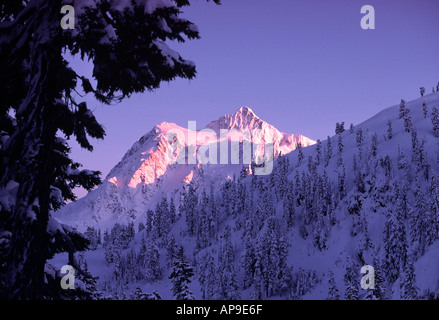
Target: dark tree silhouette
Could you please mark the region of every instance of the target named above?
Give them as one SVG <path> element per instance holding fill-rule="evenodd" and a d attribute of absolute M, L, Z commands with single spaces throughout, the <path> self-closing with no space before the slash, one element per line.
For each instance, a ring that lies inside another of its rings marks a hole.
<path fill-rule="evenodd" d="M 59 208 L 67 200 L 74 200 L 73 188 L 80 185 L 89 190 L 100 182 L 98 171 L 79 170 L 80 165 L 69 157 L 70 149 L 67 142 L 71 137 L 75 137 L 81 147 L 91 151 L 92 147 L 88 137 L 102 139 L 105 133 L 85 102 L 75 101 L 80 85 L 84 94 L 89 93 L 105 104 L 118 102 L 134 93 L 159 88 L 161 81 L 170 81 L 177 77 L 192 79 L 196 73 L 195 66 L 167 46 L 166 40 L 184 41 L 199 38 L 199 33 L 193 23 L 180 17 L 182 8 L 190 4 L 188 0 L 175 0 L 166 4 L 156 0 L 107 1 L 7 0 L 0 3 L 0 94 L 2 98 L 0 102 L 0 192 L 8 193 L 14 200 L 11 206 L 1 206 L 2 221 L 0 230 L 11 235 L 6 254 L 0 258 L 3 265 L 7 266 L 0 276 L 5 283 L 0 290 L 0 295 L 10 299 L 39 299 L 43 297 L 45 263 L 54 251 L 67 251 L 71 253 L 84 245 L 63 228 L 48 228 L 52 223 L 51 212 Z M 93 80 L 88 79 L 74 71 L 64 57 L 65 52 L 87 59 L 93 64 Z M 63 29 L 60 24 L 62 18 L 61 5 L 72 4 L 76 15 L 75 29 Z M 53 237 L 60 241 L 52 242 Z"/>

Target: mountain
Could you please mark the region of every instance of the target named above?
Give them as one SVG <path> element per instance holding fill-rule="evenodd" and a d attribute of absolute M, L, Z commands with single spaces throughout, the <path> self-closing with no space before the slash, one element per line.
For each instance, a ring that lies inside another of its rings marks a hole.
<path fill-rule="evenodd" d="M 257 146 L 273 143 L 274 158 L 289 153 L 294 150 L 299 143 L 304 147 L 314 144 L 316 142 L 300 134 L 290 134 L 281 132 L 261 119 L 249 107 L 241 107 L 232 115 L 225 115 L 207 125 L 204 129 L 197 131 L 193 128 L 184 128 L 172 123 L 163 122 L 157 125 L 149 132 L 140 138 L 125 154 L 120 162 L 109 172 L 102 185 L 74 203 L 70 204 L 60 212 L 59 219 L 83 231 L 89 226 L 103 228 L 110 228 L 117 222 L 123 223 L 144 221 L 147 210 L 155 208 L 156 204 L 166 194 L 175 201 L 179 201 L 180 193 L 189 182 L 194 181 L 200 186 L 200 190 L 204 188 L 208 189 L 213 182 L 215 190 L 226 180 L 239 175 L 244 166 L 249 167 L 250 163 L 244 161 L 243 139 Z M 202 147 L 208 149 L 211 145 L 217 152 L 217 164 L 201 164 L 198 150 Z M 231 158 L 233 151 L 232 142 L 240 142 L 239 155 L 239 164 L 232 164 Z M 228 153 L 225 161 L 221 162 L 221 145 L 226 141 Z M 254 147 L 251 157 L 263 157 L 265 149 Z M 184 164 L 175 163 L 183 153 Z M 189 160 L 191 154 L 194 158 L 193 164 Z M 221 130 L 226 130 L 227 134 L 222 135 Z M 173 133 L 177 134 L 178 140 L 174 139 Z"/>
<path fill-rule="evenodd" d="M 433 299 L 439 299 L 439 135 L 439 91 L 408 102 L 401 102 L 346 130 L 339 124 L 336 128 L 337 134 L 307 147 L 287 152 L 288 148 L 293 149 L 295 136 L 282 134 L 258 118 L 246 107 L 212 122 L 200 134 L 200 141 L 221 142 L 221 129 L 247 131 L 253 140 L 261 142 L 273 137 L 273 148 L 277 156 L 272 171 L 266 175 L 252 174 L 255 166 L 208 164 L 170 164 L 164 150 L 169 147 L 162 136 L 176 125 L 163 123 L 139 140 L 112 171 L 103 185 L 85 197 L 63 209 L 59 218 L 83 229 L 87 226 L 95 226 L 104 232 L 103 245 L 99 244 L 96 229 L 89 229 L 86 233 L 94 244 L 94 250 L 85 253 L 90 272 L 101 277 L 98 287 L 111 298 L 137 298 L 136 292 L 158 292 L 165 299 L 173 299 L 172 282 L 169 277 L 183 259 L 195 271 L 189 289 L 196 299 Z M 53 264 L 62 266 L 67 258 L 59 256 Z M 188 129 L 178 128 L 183 136 L 191 133 Z M 227 138 L 238 140 L 243 136 L 233 134 Z M 139 225 L 128 224 L 130 219 Z M 296 140 L 306 142 L 302 136 Z"/>

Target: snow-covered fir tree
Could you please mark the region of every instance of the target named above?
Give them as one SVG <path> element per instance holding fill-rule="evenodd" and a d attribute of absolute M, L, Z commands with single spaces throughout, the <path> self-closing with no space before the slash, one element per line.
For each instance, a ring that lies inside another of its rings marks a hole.
<path fill-rule="evenodd" d="M 327 140 L 327 142 L 325 151 L 325 164 L 327 167 L 332 156 L 332 152 L 333 152 L 331 139 L 328 135 Z"/>
<path fill-rule="evenodd" d="M 345 293 L 345 299 L 348 300 L 358 300 L 359 288 L 360 280 L 359 273 L 359 269 L 355 262 L 350 258 L 347 261 L 346 266 L 346 270 L 344 275 Z"/>
<path fill-rule="evenodd" d="M 372 264 L 374 268 L 375 279 L 374 288 L 372 294 L 372 299 L 377 300 L 386 300 L 387 298 L 386 283 L 385 278 L 383 274 L 382 267 L 382 265 L 380 261 L 376 255 L 375 255 L 373 259 Z"/>
<path fill-rule="evenodd" d="M 219 299 L 228 300 L 236 300 L 240 299 L 239 284 L 238 284 L 236 268 L 235 267 L 235 250 L 231 241 L 231 231 L 227 228 L 225 232 L 223 237 L 224 241 L 223 245 L 220 249 L 218 259 L 219 263 L 217 271 L 218 279 L 218 295 Z"/>
<path fill-rule="evenodd" d="M 424 102 L 423 101 L 422 110 L 423 108 L 424 119 L 427 118 L 428 110 L 427 104 Z"/>
<path fill-rule="evenodd" d="M 191 282 L 191 278 L 194 276 L 193 268 L 188 265 L 188 263 L 183 260 L 175 261 L 172 272 L 169 276 L 169 279 L 171 279 L 173 285 L 172 289 L 173 295 L 176 300 L 194 300 L 194 297 L 188 286 Z"/>
<path fill-rule="evenodd" d="M 163 271 L 160 262 L 160 253 L 158 248 L 154 241 L 149 241 L 146 251 L 145 258 L 145 269 L 144 273 L 146 281 L 154 281 L 158 280 L 162 278 Z"/>
<path fill-rule="evenodd" d="M 330 300 L 340 300 L 340 294 L 335 282 L 334 275 L 332 271 L 329 271 L 328 274 L 328 295 L 327 299 Z"/>
<path fill-rule="evenodd" d="M 252 239 L 248 236 L 247 239 L 245 243 L 245 249 L 243 258 L 242 263 L 242 267 L 244 270 L 243 288 L 245 289 L 249 287 L 253 284 L 254 275 L 255 273 L 255 269 L 256 259 L 255 250 Z"/>
<path fill-rule="evenodd" d="M 298 157 L 297 164 L 295 165 L 300 166 L 302 164 L 304 157 L 302 149 L 302 145 L 301 142 L 298 142 L 296 146 L 296 148 L 298 151 Z"/>
<path fill-rule="evenodd" d="M 1 277 L 9 282 L 1 289 L 1 296 L 13 299 L 41 299 L 46 286 L 45 277 L 46 260 L 51 257 L 51 252 L 65 250 L 73 258 L 73 252 L 85 249 L 86 241 L 77 233 L 64 230 L 55 235 L 50 233 L 48 226 L 56 224 L 51 215 L 67 201 L 76 199 L 72 190 L 78 185 L 90 190 L 100 182 L 99 171 L 79 170 L 80 166 L 69 157 L 70 149 L 67 141 L 74 137 L 83 149 L 93 150 L 88 138 L 102 139 L 105 134 L 103 127 L 98 123 L 86 102 L 78 101 L 85 94 L 90 93 L 99 101 L 106 104 L 121 101 L 132 94 L 158 88 L 162 81 L 170 81 L 177 77 L 192 79 L 196 73 L 194 63 L 183 59 L 177 52 L 170 49 L 166 41 L 193 39 L 199 38 L 199 32 L 191 22 L 180 17 L 182 7 L 190 4 L 186 1 L 174 1 L 163 11 L 157 3 L 126 1 L 69 1 L 77 9 L 75 31 L 60 28 L 60 1 L 25 0 L 13 5 L 9 1 L 1 5 L 0 16 L 1 96 L 6 98 L 0 104 L 0 121 L 2 125 L 2 138 L 0 176 L 1 188 L 15 183 L 17 187 L 12 206 L 2 207 L 9 223 L 1 227 L 12 235 L 7 248 L 7 265 Z M 65 58 L 66 53 L 88 60 L 93 66 L 93 81 L 77 73 Z M 167 23 L 151 23 L 151 21 L 167 21 Z M 76 261 L 68 261 L 72 265 L 76 265 Z"/>
<path fill-rule="evenodd" d="M 404 123 L 404 128 L 406 132 L 410 133 L 413 129 L 412 119 L 411 116 L 410 111 L 406 106 L 404 109 L 403 119 Z"/>
<path fill-rule="evenodd" d="M 401 99 L 399 111 L 399 119 L 403 119 L 405 114 L 406 114 L 406 104 L 405 106 L 406 101 L 403 99 Z"/>
<path fill-rule="evenodd" d="M 438 107 L 433 107 L 432 114 L 431 112 L 431 117 L 433 128 L 434 135 L 437 139 L 439 136 L 439 112 L 437 108 Z"/>
<path fill-rule="evenodd" d="M 392 123 L 390 119 L 387 123 L 387 137 L 389 140 L 392 139 L 393 135 Z"/>
<path fill-rule="evenodd" d="M 345 131 L 344 126 L 344 122 L 338 123 L 338 122 L 336 123 L 335 134 L 338 135 L 344 132 Z"/>
<path fill-rule="evenodd" d="M 401 287 L 402 285 L 401 292 L 401 298 L 404 300 L 418 300 L 419 290 L 416 283 L 416 277 L 413 262 L 409 261 L 404 271 L 402 278 Z"/>
<path fill-rule="evenodd" d="M 338 134 L 337 137 L 338 137 L 337 142 L 338 147 L 337 150 L 337 166 L 341 166 L 343 162 L 342 156 L 343 152 L 344 145 L 343 143 L 343 139 L 341 134 Z"/>
<path fill-rule="evenodd" d="M 384 267 L 388 281 L 392 283 L 396 281 L 406 264 L 407 258 L 407 243 L 405 223 L 406 205 L 407 205 L 405 197 L 401 194 L 401 190 L 397 188 L 396 200 L 396 212 L 389 210 L 385 226 L 384 242 L 385 248 L 385 254 Z"/>
<path fill-rule="evenodd" d="M 319 138 L 316 143 L 316 165 L 320 165 L 322 158 L 322 144 Z"/>

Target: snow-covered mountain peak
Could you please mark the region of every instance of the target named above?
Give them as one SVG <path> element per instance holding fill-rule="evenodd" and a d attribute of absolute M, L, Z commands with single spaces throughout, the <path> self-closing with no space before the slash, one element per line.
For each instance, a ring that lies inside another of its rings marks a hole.
<path fill-rule="evenodd" d="M 176 124 L 164 121 L 156 125 L 147 133 L 140 138 L 125 154 L 121 160 L 109 173 L 99 188 L 63 210 L 64 219 L 77 227 L 83 228 L 88 225 L 105 225 L 110 226 L 118 221 L 126 221 L 131 219 L 142 220 L 147 208 L 154 208 L 157 200 L 161 199 L 164 194 L 172 193 L 174 199 L 179 199 L 179 192 L 191 181 L 199 181 L 206 184 L 205 188 L 209 188 L 211 180 L 216 182 L 217 187 L 228 178 L 239 174 L 244 164 L 241 155 L 239 164 L 228 164 L 220 163 L 201 165 L 198 153 L 205 148 L 205 144 L 220 143 L 225 137 L 219 134 L 220 129 L 226 129 L 240 132 L 255 145 L 273 144 L 273 155 L 275 159 L 281 154 L 285 155 L 294 150 L 299 142 L 304 146 L 312 145 L 316 142 L 299 134 L 289 134 L 280 132 L 274 127 L 261 119 L 248 107 L 241 107 L 232 115 L 225 115 L 210 123 L 207 127 L 215 132 L 197 131 L 181 127 Z M 231 132 L 226 138 L 234 141 L 241 140 L 242 135 Z M 253 152 L 253 157 L 264 157 L 265 148 Z M 93 216 L 93 220 L 81 221 L 83 216 Z M 170 138 L 174 132 L 178 132 L 178 139 Z M 184 163 L 176 163 L 175 159 L 184 159 Z M 196 161 L 190 160 L 193 155 Z"/>
<path fill-rule="evenodd" d="M 217 131 L 221 129 L 225 129 L 230 130 L 235 129 L 239 131 L 246 130 L 262 129 L 263 125 L 268 124 L 256 116 L 252 109 L 246 106 L 238 109 L 233 115 L 227 114 L 221 117 L 217 120 L 211 122 L 205 127 Z"/>
<path fill-rule="evenodd" d="M 247 106 L 243 107 L 241 107 L 234 113 L 235 117 L 247 117 L 257 117 L 253 111 L 252 109 Z"/>

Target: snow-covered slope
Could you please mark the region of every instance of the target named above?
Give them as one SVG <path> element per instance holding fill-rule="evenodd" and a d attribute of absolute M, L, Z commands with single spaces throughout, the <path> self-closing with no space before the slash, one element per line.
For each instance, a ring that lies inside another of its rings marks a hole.
<path fill-rule="evenodd" d="M 405 103 L 387 108 L 366 121 L 306 148 L 293 150 L 298 140 L 307 146 L 307 138 L 281 133 L 255 116 L 250 109 L 244 108 L 210 123 L 200 137 L 218 137 L 221 129 L 247 130 L 265 134 L 252 136 L 254 140 L 272 137 L 278 157 L 272 173 L 268 176 L 240 175 L 243 165 L 187 165 L 169 164 L 164 151 L 169 147 L 163 140 L 163 134 L 176 126 L 172 124 L 162 123 L 136 143 L 109 175 L 103 185 L 83 199 L 66 207 L 61 214 L 62 220 L 84 229 L 88 224 L 104 230 L 118 221 L 146 222 L 146 228 L 137 232 L 127 249 L 118 252 L 122 260 L 102 268 L 104 257 L 115 250 L 111 245 L 113 238 L 109 236 L 106 247 L 86 253 L 86 259 L 97 262 L 89 266 L 91 271 L 104 279 L 99 288 L 107 292 L 125 292 L 127 298 L 137 285 L 149 292 L 156 290 L 166 299 L 172 299 L 170 252 L 175 243 L 184 247 L 184 259 L 194 267 L 195 275 L 189 288 L 197 299 L 204 297 L 218 299 L 256 298 L 305 299 L 396 299 L 439 298 L 439 114 L 433 110 L 439 107 L 439 91 Z M 161 258 L 137 269 L 147 274 L 159 265 L 163 273 L 154 279 L 126 280 L 128 284 L 121 286 L 114 276 L 123 270 L 136 267 L 128 261 L 134 256 L 142 257 L 142 238 Z M 147 208 L 155 209 L 155 204 L 165 198 L 175 202 L 177 213 L 174 223 L 161 220 L 164 211 L 158 207 L 148 223 L 144 213 Z M 363 289 L 360 284 L 364 264 L 375 269 L 375 289 Z M 191 134 L 187 129 L 177 128 L 185 134 Z"/>
<path fill-rule="evenodd" d="M 405 234 L 407 261 L 411 261 L 414 265 L 418 297 L 439 297 L 439 270 L 436 265 L 439 258 L 439 235 L 438 230 L 439 212 L 433 205 L 438 202 L 434 192 L 434 176 L 439 178 L 439 140 L 434 134 L 432 121 L 434 108 L 439 108 L 439 92 L 435 92 L 411 101 L 404 102 L 412 127 L 409 133 L 406 129 L 404 119 L 400 117 L 400 104 L 389 107 L 363 122 L 353 127 L 352 133 L 348 127 L 342 134 L 331 136 L 332 155 L 327 164 L 324 159 L 328 144 L 328 139 L 321 142 L 321 157 L 320 164 L 316 164 L 318 143 L 303 150 L 303 163 L 293 168 L 289 174 L 289 179 L 293 181 L 305 172 L 309 172 L 311 156 L 316 173 L 321 177 L 325 174 L 334 182 L 334 187 L 338 188 L 345 172 L 345 197 L 335 201 L 333 215 L 335 223 L 323 232 L 327 238 L 327 249 L 320 251 L 314 246 L 312 238 L 316 236 L 316 226 L 307 227 L 307 231 L 314 230 L 307 239 L 303 239 L 298 228 L 291 233 L 290 264 L 296 268 L 316 270 L 321 276 L 322 281 L 310 292 L 304 295 L 304 299 L 328 299 L 328 271 L 333 272 L 336 285 L 340 292 L 340 298 L 345 299 L 346 284 L 345 280 L 348 258 L 356 266 L 356 281 L 360 281 L 362 275 L 359 269 L 366 263 L 381 271 L 382 284 L 386 289 L 386 299 L 402 299 L 405 282 L 405 266 L 396 271 L 398 278 L 394 283 L 383 274 L 384 265 L 392 258 L 386 248 L 386 223 L 393 223 L 389 215 L 395 215 L 398 210 L 398 197 L 403 198 L 407 205 L 403 211 L 404 220 L 400 224 L 404 226 Z M 412 234 L 420 232 L 421 227 L 413 222 L 420 217 L 418 198 L 423 192 L 428 199 L 424 204 L 435 223 L 434 242 L 421 253 L 419 247 L 422 240 L 415 240 Z M 358 191 L 356 179 L 359 171 L 365 185 L 363 193 Z M 298 152 L 294 151 L 288 155 L 289 163 L 298 164 Z M 367 298 L 370 291 L 364 290 L 358 284 L 360 300 Z M 361 248 L 365 238 L 371 241 L 373 247 L 366 250 Z M 338 141 L 341 141 L 342 151 L 338 161 Z M 315 177 L 306 176 L 315 185 Z M 365 219 L 366 230 L 362 230 L 362 224 Z M 374 265 L 374 257 L 381 265 Z M 361 143 L 358 139 L 361 131 Z"/>
<path fill-rule="evenodd" d="M 196 131 L 181 127 L 173 123 L 163 122 L 157 125 L 149 132 L 140 138 L 126 153 L 121 160 L 110 172 L 104 180 L 102 185 L 74 203 L 70 204 L 61 210 L 58 218 L 64 222 L 83 230 L 88 226 L 98 227 L 103 229 L 110 228 L 117 222 L 126 223 L 130 221 L 137 223 L 145 220 L 145 214 L 148 209 L 153 209 L 158 201 L 165 195 L 177 202 L 180 198 L 180 193 L 187 184 L 193 180 L 205 188 L 209 188 L 212 182 L 216 190 L 226 180 L 238 175 L 244 166 L 248 167 L 249 163 L 244 161 L 242 146 L 239 151 L 239 164 L 231 164 L 232 149 L 230 149 L 226 163 L 220 161 L 220 146 L 223 141 L 228 139 L 231 147 L 231 141 L 241 141 L 246 139 L 255 145 L 263 145 L 267 143 L 273 143 L 274 158 L 288 153 L 295 149 L 299 143 L 305 147 L 316 142 L 300 134 L 290 134 L 281 132 L 255 115 L 249 107 L 241 107 L 232 115 L 226 115 L 210 123 L 202 130 Z M 218 155 L 217 164 L 209 163 L 202 165 L 197 152 L 201 146 L 211 145 L 215 145 Z M 255 149 L 252 158 L 264 155 L 264 149 Z M 185 162 L 181 164 L 178 157 L 185 151 Z M 195 160 L 191 163 L 189 158 L 192 154 Z M 222 134 L 221 130 L 227 130 L 227 135 Z M 177 142 L 172 138 L 177 134 Z"/>
<path fill-rule="evenodd" d="M 268 140 L 274 142 L 274 153 L 276 157 L 281 154 L 285 155 L 294 150 L 299 143 L 305 147 L 310 146 L 316 142 L 300 134 L 291 134 L 280 132 L 273 126 L 264 121 L 255 115 L 253 111 L 248 107 L 242 107 L 232 115 L 223 115 L 220 119 L 210 122 L 205 128 L 213 130 L 220 136 L 220 130 L 226 130 L 231 131 L 236 130 L 239 132 L 248 132 L 249 140 L 255 143 L 261 143 Z"/>

